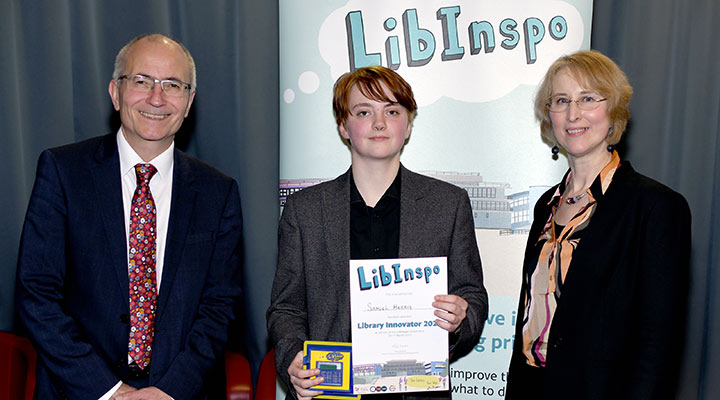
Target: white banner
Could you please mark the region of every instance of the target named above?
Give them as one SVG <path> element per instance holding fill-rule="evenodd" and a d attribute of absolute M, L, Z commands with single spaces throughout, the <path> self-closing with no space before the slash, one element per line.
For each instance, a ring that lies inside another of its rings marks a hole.
<path fill-rule="evenodd" d="M 542 142 L 539 127 L 533 116 L 532 100 L 536 86 L 550 64 L 561 55 L 590 47 L 592 0 L 506 0 L 418 1 L 404 0 L 296 1 L 280 0 L 280 205 L 287 194 L 344 173 L 350 165 L 350 153 L 341 140 L 332 114 L 332 86 L 338 76 L 354 68 L 380 64 L 394 69 L 411 84 L 419 106 L 412 133 L 400 159 L 407 168 L 462 186 L 470 195 L 485 279 L 490 298 L 489 316 L 480 342 L 470 354 L 449 366 L 454 399 L 503 399 L 506 372 L 512 348 L 523 253 L 535 201 L 546 188 L 558 182 L 568 165 L 564 159 L 552 160 L 549 147 Z"/>

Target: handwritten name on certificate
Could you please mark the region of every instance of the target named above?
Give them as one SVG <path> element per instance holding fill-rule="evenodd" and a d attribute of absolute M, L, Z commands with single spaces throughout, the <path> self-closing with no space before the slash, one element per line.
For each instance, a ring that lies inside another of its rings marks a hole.
<path fill-rule="evenodd" d="M 436 325 L 433 304 L 435 294 L 447 294 L 447 257 L 435 257 L 431 258 L 411 258 L 364 260 L 350 260 L 351 323 L 354 394 L 408 392 L 449 389 L 448 370 L 448 332 Z"/>

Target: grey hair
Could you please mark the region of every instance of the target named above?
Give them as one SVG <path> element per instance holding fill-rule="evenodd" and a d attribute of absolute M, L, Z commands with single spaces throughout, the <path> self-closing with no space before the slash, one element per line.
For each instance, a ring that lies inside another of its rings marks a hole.
<path fill-rule="evenodd" d="M 187 57 L 190 68 L 190 83 L 193 90 L 197 88 L 197 76 L 195 63 L 193 57 L 184 45 L 178 41 L 168 36 L 160 34 L 145 34 L 136 37 L 121 48 L 116 57 L 112 77 L 113 80 L 117 80 L 120 76 L 124 75 L 125 69 L 126 69 L 127 55 L 132 46 L 142 40 L 155 41 L 159 41 L 166 39 L 179 46 Z"/>

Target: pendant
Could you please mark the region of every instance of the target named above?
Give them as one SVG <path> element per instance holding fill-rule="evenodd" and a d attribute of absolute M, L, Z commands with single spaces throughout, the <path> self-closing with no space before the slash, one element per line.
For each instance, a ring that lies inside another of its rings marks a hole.
<path fill-rule="evenodd" d="M 588 192 L 583 192 L 575 196 L 569 197 L 565 199 L 565 202 L 570 205 L 575 204 L 584 197 L 587 193 Z"/>

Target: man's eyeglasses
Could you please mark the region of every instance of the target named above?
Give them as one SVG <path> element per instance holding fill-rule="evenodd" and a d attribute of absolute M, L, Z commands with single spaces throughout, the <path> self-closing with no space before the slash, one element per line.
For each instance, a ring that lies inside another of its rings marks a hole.
<path fill-rule="evenodd" d="M 607 98 L 598 98 L 592 95 L 586 95 L 577 100 L 570 99 L 562 96 L 556 96 L 550 99 L 550 103 L 545 104 L 550 112 L 563 112 L 567 110 L 572 102 L 576 103 L 579 109 L 585 111 L 593 110 L 599 107 L 600 103 L 607 100 Z"/>
<path fill-rule="evenodd" d="M 182 97 L 191 90 L 191 85 L 182 81 L 173 79 L 164 80 L 160 80 L 141 74 L 135 75 L 124 75 L 117 78 L 119 81 L 123 79 L 127 81 L 130 89 L 138 92 L 147 93 L 153 90 L 156 83 L 160 83 L 162 91 L 168 96 L 175 97 Z"/>

